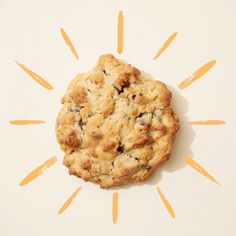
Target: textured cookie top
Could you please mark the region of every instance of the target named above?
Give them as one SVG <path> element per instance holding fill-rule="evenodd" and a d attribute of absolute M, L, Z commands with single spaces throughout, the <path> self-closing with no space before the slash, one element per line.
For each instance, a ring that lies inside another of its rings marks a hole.
<path fill-rule="evenodd" d="M 57 137 L 63 151 L 65 152 L 64 163 L 69 169 L 70 174 L 80 177 L 87 181 L 99 183 L 101 187 L 106 188 L 112 186 L 120 185 L 136 181 L 143 181 L 160 165 L 169 158 L 170 153 L 175 134 L 179 128 L 178 120 L 170 106 L 171 94 L 163 83 L 142 77 L 140 71 L 132 66 L 118 61 L 114 56 L 108 54 L 100 57 L 98 62 L 96 68 L 89 72 L 83 74 L 79 74 L 70 84 L 65 95 L 62 99 L 63 107 L 58 116 L 56 127 Z"/>

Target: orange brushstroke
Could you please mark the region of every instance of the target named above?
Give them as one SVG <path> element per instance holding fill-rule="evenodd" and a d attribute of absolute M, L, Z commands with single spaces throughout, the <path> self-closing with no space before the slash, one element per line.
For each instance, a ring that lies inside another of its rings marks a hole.
<path fill-rule="evenodd" d="M 206 73 L 215 65 L 216 61 L 214 60 L 213 60 L 209 62 L 204 65 L 194 72 L 193 75 L 192 75 L 188 78 L 181 82 L 178 86 L 180 89 L 183 89 L 187 87 L 202 76 Z"/>
<path fill-rule="evenodd" d="M 174 32 L 165 42 L 158 52 L 157 53 L 153 59 L 154 60 L 155 60 L 163 53 L 166 48 L 170 45 L 177 35 L 177 32 Z"/>
<path fill-rule="evenodd" d="M 196 125 L 220 125 L 225 124 L 225 121 L 221 120 L 205 120 L 201 121 L 190 121 L 191 124 Z"/>
<path fill-rule="evenodd" d="M 69 206 L 80 191 L 82 188 L 83 187 L 79 187 L 66 201 L 63 205 L 58 212 L 58 214 L 60 214 L 64 212 Z"/>
<path fill-rule="evenodd" d="M 118 18 L 118 25 L 117 30 L 118 28 L 117 41 L 117 51 L 120 55 L 123 51 L 123 12 L 121 11 L 119 11 Z"/>
<path fill-rule="evenodd" d="M 112 209 L 112 215 L 113 223 L 115 224 L 117 223 L 118 213 L 118 193 L 116 192 L 113 193 Z"/>
<path fill-rule="evenodd" d="M 188 157 L 183 157 L 182 159 L 190 166 L 200 173 L 201 174 L 208 178 L 210 180 L 214 182 L 219 185 L 221 184 L 214 178 L 202 167 L 197 163 L 190 158 Z"/>
<path fill-rule="evenodd" d="M 12 120 L 8 122 L 13 125 L 22 125 L 37 124 L 41 124 L 46 122 L 42 120 Z"/>
<path fill-rule="evenodd" d="M 63 28 L 61 28 L 60 31 L 64 40 L 69 47 L 73 54 L 77 60 L 79 59 L 78 55 L 69 37 L 66 32 L 65 32 Z"/>
<path fill-rule="evenodd" d="M 53 89 L 53 86 L 45 80 L 40 76 L 34 72 L 32 71 L 27 67 L 23 64 L 19 63 L 20 62 L 15 61 L 27 74 L 42 86 L 45 88 L 50 90 Z"/>
<path fill-rule="evenodd" d="M 172 207 L 162 192 L 158 186 L 157 189 L 157 190 L 161 198 L 161 199 L 165 206 L 172 218 L 175 218 L 175 214 L 173 209 Z"/>
<path fill-rule="evenodd" d="M 36 168 L 25 177 L 19 184 L 21 186 L 25 185 L 32 181 L 33 180 L 41 174 L 43 173 L 43 171 L 52 166 L 57 160 L 57 158 L 56 157 L 52 157 Z"/>

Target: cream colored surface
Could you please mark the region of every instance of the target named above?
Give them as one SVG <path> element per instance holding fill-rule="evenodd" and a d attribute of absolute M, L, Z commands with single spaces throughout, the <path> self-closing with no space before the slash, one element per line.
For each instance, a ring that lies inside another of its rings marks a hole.
<path fill-rule="evenodd" d="M 0 0 L 0 19 L 1 35 L 0 40 L 1 114 L 0 125 L 1 133 L 0 137 L 1 149 L 0 182 L 1 193 L 0 210 L 0 235 L 20 236 L 63 235 L 151 235 L 164 235 L 219 236 L 223 235 L 232 236 L 236 234 L 235 222 L 236 198 L 235 144 L 236 136 L 235 128 L 236 116 L 235 106 L 236 94 L 235 52 L 236 2 L 232 0 L 220 1 L 213 0 L 145 1 L 48 1 L 44 0 L 38 1 L 27 0 L 15 1 L 4 1 Z M 182 122 L 182 129 L 177 136 L 172 160 L 166 164 L 148 181 L 143 184 L 115 189 L 119 194 L 119 211 L 117 225 L 112 224 L 112 190 L 101 190 L 99 187 L 69 176 L 66 169 L 62 164 L 62 154 L 56 141 L 54 130 L 55 119 L 60 106 L 59 100 L 69 82 L 77 73 L 89 70 L 95 63 L 99 55 L 105 53 L 116 53 L 116 29 L 118 10 L 123 9 L 124 21 L 124 44 L 123 53 L 119 57 L 142 69 L 152 77 L 161 80 L 170 85 L 173 93 L 174 107 Z M 35 180 L 22 188 L 18 185 L 25 175 L 55 154 L 59 158 L 58 162 Z M 177 85 L 204 64 L 213 59 L 217 61 L 216 65 L 203 77 L 184 90 L 178 90 Z M 221 183 L 221 187 L 213 184 L 181 161 L 183 155 L 191 156 Z M 19 68 L 13 60 L 17 60 L 26 65 L 53 85 L 54 89 L 50 91 L 40 86 Z M 60 35 L 61 26 L 68 33 L 79 55 L 79 62 L 75 59 Z M 219 126 L 192 126 L 187 123 L 188 119 L 192 121 L 214 119 L 225 120 L 227 124 Z M 176 216 L 174 220 L 169 216 L 156 191 L 158 185 L 173 207 Z M 9 119 L 32 119 L 45 120 L 46 124 L 19 126 L 9 125 Z M 64 202 L 79 186 L 84 187 L 67 210 L 61 215 L 56 214 Z M 153 58 L 164 42 L 173 32 L 179 32 L 174 41 L 155 62 Z"/>

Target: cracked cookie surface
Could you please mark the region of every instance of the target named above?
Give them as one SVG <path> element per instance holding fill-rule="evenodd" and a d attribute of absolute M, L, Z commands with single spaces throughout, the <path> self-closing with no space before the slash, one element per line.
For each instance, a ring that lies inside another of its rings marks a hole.
<path fill-rule="evenodd" d="M 175 135 L 179 128 L 179 121 L 170 106 L 171 94 L 164 83 L 154 80 L 147 79 L 143 77 L 138 69 L 127 64 L 119 62 L 113 55 L 108 54 L 100 57 L 96 66 L 93 70 L 83 74 L 79 74 L 70 84 L 65 95 L 61 101 L 63 106 L 58 115 L 56 126 L 56 132 L 58 141 L 63 151 L 65 152 L 64 163 L 68 168 L 70 174 L 75 175 L 85 180 L 100 184 L 101 188 L 106 188 L 126 184 L 132 182 L 143 181 L 152 174 L 154 170 L 169 158 Z"/>

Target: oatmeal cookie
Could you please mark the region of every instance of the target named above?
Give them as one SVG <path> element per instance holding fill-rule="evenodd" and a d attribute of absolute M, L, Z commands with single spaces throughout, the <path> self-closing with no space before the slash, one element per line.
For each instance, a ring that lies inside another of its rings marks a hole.
<path fill-rule="evenodd" d="M 128 64 L 119 62 L 113 55 L 108 54 L 100 57 L 96 67 L 92 70 L 86 73 L 77 75 L 75 79 L 71 82 L 64 97 L 61 99 L 63 106 L 58 116 L 56 124 L 56 132 L 58 141 L 63 151 L 65 152 L 64 163 L 68 168 L 71 175 L 75 175 L 85 180 L 100 184 L 102 188 L 127 184 L 132 182 L 143 181 L 147 179 L 153 172 L 156 168 L 162 164 L 169 158 L 175 135 L 179 128 L 179 121 L 170 106 L 171 94 L 164 83 L 155 80 L 151 80 L 143 77 L 138 69 Z"/>

